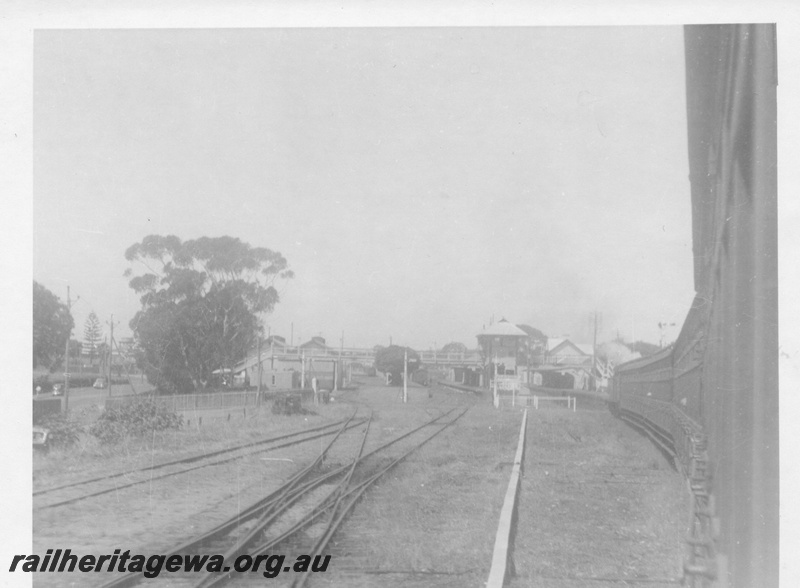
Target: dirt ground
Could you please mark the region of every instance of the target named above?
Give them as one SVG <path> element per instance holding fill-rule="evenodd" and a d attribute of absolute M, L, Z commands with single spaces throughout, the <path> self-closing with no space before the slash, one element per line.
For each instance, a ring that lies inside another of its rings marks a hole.
<path fill-rule="evenodd" d="M 497 524 L 512 465 L 522 414 L 521 409 L 493 409 L 487 397 L 436 388 L 431 399 L 426 388 L 410 388 L 408 405 L 402 403 L 397 388 L 386 388 L 376 380 L 343 394 L 313 417 L 276 417 L 265 411 L 243 423 L 223 423 L 200 430 L 176 432 L 124 450 L 86 449 L 35 459 L 35 489 L 204 451 L 337 420 L 357 407 L 361 416 L 374 409 L 374 421 L 366 447 L 378 445 L 452 407 L 471 407 L 463 418 L 409 458 L 368 491 L 330 544 L 331 563 L 326 573 L 312 576 L 311 586 L 483 586 L 488 575 Z M 607 585 L 613 578 L 646 581 L 648 586 L 679 577 L 684 510 L 682 481 L 650 444 L 603 410 L 569 412 L 562 407 L 529 412 L 528 438 L 514 560 L 517 572 L 512 585 L 565 587 Z M 151 555 L 214 525 L 255 501 L 309 462 L 320 450 L 324 440 L 240 459 L 218 466 L 143 484 L 59 508 L 33 511 L 33 553 L 60 546 L 81 554 L 105 554 L 118 548 Z M 77 573 L 34 575 L 36 586 L 95 586 L 112 578 Z M 359 441 L 355 432 L 328 461 L 344 463 Z"/>
<path fill-rule="evenodd" d="M 304 444 L 251 455 L 219 465 L 138 485 L 64 506 L 50 509 L 37 509 L 34 499 L 33 526 L 33 553 L 43 554 L 50 548 L 68 548 L 79 554 L 110 554 L 117 548 L 143 554 L 163 553 L 167 548 L 223 521 L 271 491 L 316 456 L 326 440 L 322 438 Z M 132 469 L 216 450 L 246 442 L 310 428 L 339 419 L 354 412 L 351 406 L 330 405 L 317 408 L 317 415 L 274 416 L 266 409 L 248 420 L 222 421 L 204 428 L 165 433 L 151 439 L 132 442 L 113 448 L 81 447 L 34 456 L 34 491 L 99 475 Z M 33 576 L 36 586 L 87 586 L 98 585 L 110 579 L 103 574 L 95 577 L 76 572 Z M 59 491 L 47 496 L 49 502 L 60 500 Z M 64 499 L 75 494 L 64 491 Z M 117 478 L 122 485 L 128 477 Z"/>
<path fill-rule="evenodd" d="M 563 406 L 529 410 L 526 450 L 513 557 L 516 571 L 511 585 L 562 588 L 618 585 L 673 586 L 680 577 L 685 519 L 683 481 L 651 444 L 602 409 L 570 411 Z M 328 573 L 314 576 L 313 586 L 483 586 L 488 577 L 497 526 L 518 439 L 522 410 L 507 407 L 497 412 L 484 399 L 477 402 L 461 422 L 396 470 L 392 477 L 365 498 L 336 541 L 332 551 L 336 564 Z"/>
<path fill-rule="evenodd" d="M 487 398 L 478 399 L 471 395 L 436 391 L 453 404 L 473 405 L 462 419 L 400 465 L 388 478 L 366 495 L 334 541 L 331 551 L 335 563 L 327 573 L 314 575 L 312 586 L 482 586 L 488 575 L 495 533 L 516 447 L 521 413 L 514 411 L 495 411 Z"/>
<path fill-rule="evenodd" d="M 680 584 L 684 543 L 688 522 L 688 507 L 683 479 L 650 443 L 605 411 L 571 411 L 554 409 L 529 411 L 529 426 L 520 498 L 514 558 L 516 575 L 511 585 L 515 587 L 572 588 L 580 586 L 628 585 L 655 587 Z"/>

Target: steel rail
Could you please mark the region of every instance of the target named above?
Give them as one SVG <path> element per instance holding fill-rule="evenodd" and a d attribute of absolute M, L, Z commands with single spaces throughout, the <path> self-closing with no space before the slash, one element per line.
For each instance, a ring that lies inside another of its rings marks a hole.
<path fill-rule="evenodd" d="M 268 547 L 261 546 L 265 549 L 284 540 L 309 523 L 318 516 L 328 510 L 331 501 L 322 500 L 317 507 L 294 527 L 279 539 L 272 543 L 264 544 Z M 362 456 L 362 461 L 409 436 L 423 428 L 432 424 L 450 414 L 455 410 L 455 408 L 442 414 L 412 430 L 392 440 Z M 315 486 L 341 474 L 349 466 L 345 465 L 323 475 L 307 484 L 310 486 Z"/>
<path fill-rule="evenodd" d="M 116 485 L 112 487 L 53 503 L 35 507 L 42 510 L 46 509 L 59 507 L 120 490 L 134 486 L 177 475 L 179 475 L 207 467 L 211 467 L 239 459 L 243 457 L 299 444 L 330 435 L 335 433 L 335 431 L 326 431 L 308 437 L 283 443 L 272 447 L 265 448 L 199 465 L 173 472 L 169 472 L 121 485 Z M 358 421 L 346 427 L 349 429 L 356 427 L 363 423 L 363 421 Z"/>
<path fill-rule="evenodd" d="M 677 462 L 677 454 L 674 443 L 670 436 L 663 433 L 660 429 L 644 417 L 635 413 L 622 409 L 620 411 L 619 418 L 650 439 L 657 447 L 661 451 L 668 456 L 674 467 Z"/>
<path fill-rule="evenodd" d="M 285 541 L 306 527 L 329 510 L 333 502 L 332 498 L 334 490 L 313 509 L 280 535 L 248 550 L 250 554 L 256 554 L 264 553 Z M 357 493 L 357 498 L 348 505 L 346 512 L 350 511 L 357 500 L 368 487 L 403 459 L 454 423 L 466 413 L 468 408 L 433 434 L 393 461 L 368 479 L 342 494 L 342 500 Z M 363 456 L 363 460 L 368 457 L 452 413 L 455 409 L 451 410 L 374 450 Z M 211 588 L 225 583 L 233 577 L 234 573 L 230 571 L 219 575 L 203 584 L 201 588 Z M 333 517 L 337 513 L 333 512 L 329 526 L 333 521 Z M 337 473 L 348 466 L 342 466 Z M 340 519 L 336 524 L 337 528 L 340 523 Z M 324 549 L 324 544 L 319 549 Z"/>
<path fill-rule="evenodd" d="M 235 447 L 209 452 L 158 464 L 124 471 L 47 488 L 38 490 L 32 493 L 33 496 L 49 493 L 58 490 L 79 486 L 145 471 L 150 471 L 174 465 L 185 463 L 190 463 L 249 447 L 265 444 L 290 438 L 296 436 L 319 431 L 341 425 L 346 419 L 313 428 L 239 445 Z"/>
<path fill-rule="evenodd" d="M 189 552 L 202 544 L 229 533 L 244 522 L 256 516 L 262 517 L 282 501 L 290 500 L 295 496 L 309 491 L 345 472 L 351 465 L 344 465 L 304 483 L 303 480 L 318 463 L 331 446 L 332 441 L 311 465 L 296 473 L 280 487 L 228 520 L 172 549 L 166 556 Z M 395 444 L 422 429 L 452 414 L 457 408 L 452 408 L 361 456 L 360 462 Z M 312 520 L 327 511 L 332 501 L 328 500 L 317 507 L 298 524 L 281 536 L 280 540 L 284 540 L 305 526 Z M 133 572 L 102 585 L 101 588 L 120 588 L 137 584 L 141 580 L 142 572 Z M 226 572 L 216 578 L 210 585 L 214 585 L 229 577 L 230 573 Z M 342 426 L 349 428 L 363 424 L 363 420 L 356 425 Z M 348 491 L 343 496 L 349 496 L 353 491 Z M 453 419 L 445 428 L 457 420 Z M 466 410 L 456 417 L 462 417 Z M 357 409 L 350 418 L 355 416 Z"/>
<path fill-rule="evenodd" d="M 357 411 L 354 411 L 352 415 L 345 421 L 335 436 L 321 452 L 313 462 L 293 475 L 280 487 L 258 502 L 247 509 L 248 514 L 240 513 L 210 530 L 183 543 L 171 550 L 166 557 L 191 550 L 206 541 L 215 537 L 229 532 L 238 526 L 243 518 L 249 518 L 270 505 L 284 498 L 286 494 L 308 475 L 322 460 L 332 446 L 354 417 Z M 143 572 L 132 572 L 101 585 L 103 588 L 118 588 L 131 585 L 139 581 L 143 575 Z"/>
<path fill-rule="evenodd" d="M 242 553 L 245 549 L 247 544 L 258 534 L 263 531 L 279 516 L 295 503 L 303 495 L 298 493 L 296 497 L 282 505 L 266 520 L 258 523 L 244 538 L 240 540 L 222 556 L 225 564 Z M 344 479 L 322 500 L 321 504 L 329 503 L 337 494 L 341 497 L 342 490 L 348 486 L 352 474 L 361 458 L 373 416 L 371 413 L 363 433 L 360 446 Z M 209 588 L 226 581 L 232 576 L 233 572 L 228 571 L 221 576 L 208 571 L 193 588 Z"/>
<path fill-rule="evenodd" d="M 346 517 L 369 487 L 376 481 L 418 449 L 437 436 L 461 418 L 469 409 L 468 407 L 451 421 L 445 424 L 441 428 L 418 444 L 414 446 L 391 462 L 381 470 L 353 489 L 353 496 L 341 512 L 336 515 L 336 509 L 327 529 L 312 548 L 311 556 L 312 560 L 321 553 Z M 291 588 L 303 588 L 308 577 L 308 572 L 300 572 L 300 576 L 295 576 L 291 584 Z"/>
<path fill-rule="evenodd" d="M 274 508 L 268 509 L 260 515 L 254 526 L 241 538 L 223 554 L 224 561 L 228 561 L 229 559 L 238 555 L 245 546 L 259 533 L 278 518 L 278 516 L 303 497 L 307 490 L 296 492 L 293 484 L 286 488 L 283 494 L 276 500 Z M 309 472 L 319 465 L 328 449 L 332 446 L 336 439 L 335 437 L 331 442 L 326 450 L 310 465 L 306 468 Z M 314 482 L 310 483 L 315 487 Z M 354 463 L 358 461 L 356 457 Z M 340 433 L 344 431 L 343 428 Z"/>
<path fill-rule="evenodd" d="M 362 456 L 363 460 L 381 451 L 423 428 L 430 425 L 452 413 L 456 409 L 454 408 L 430 420 L 400 436 L 374 449 Z M 295 492 L 300 493 L 306 492 L 342 474 L 349 466 L 343 465 L 301 485 L 296 488 Z M 266 499 L 261 499 L 254 504 L 242 511 L 238 517 L 237 521 L 250 516 L 256 512 L 261 511 L 270 506 L 279 499 L 271 495 Z"/>

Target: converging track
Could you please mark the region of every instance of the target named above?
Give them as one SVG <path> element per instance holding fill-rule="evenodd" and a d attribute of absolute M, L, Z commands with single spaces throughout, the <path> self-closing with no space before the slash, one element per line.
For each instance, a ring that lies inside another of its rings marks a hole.
<path fill-rule="evenodd" d="M 455 407 L 382 444 L 365 452 L 373 418 L 355 419 L 357 410 L 334 431 L 334 436 L 314 460 L 293 475 L 278 488 L 217 526 L 170 549 L 166 555 L 225 554 L 223 573 L 172 573 L 147 582 L 203 588 L 222 585 L 237 576 L 232 564 L 241 556 L 255 557 L 270 552 L 279 546 L 313 557 L 322 554 L 331 538 L 368 488 L 390 470 L 420 447 L 438 435 L 464 415 L 468 407 L 457 412 Z M 333 465 L 337 442 L 344 438 L 345 432 L 363 428 L 355 449 L 342 465 Z M 116 588 L 136 585 L 145 579 L 141 573 L 127 573 L 105 584 L 104 588 Z M 305 584 L 308 574 L 290 572 L 284 567 L 282 578 L 299 588 Z M 264 582 L 261 573 L 249 576 Z"/>
<path fill-rule="evenodd" d="M 40 490 L 33 493 L 34 497 L 51 496 L 56 493 L 56 501 L 47 502 L 46 498 L 35 499 L 34 509 L 46 509 L 60 507 L 134 486 L 208 467 L 220 465 L 248 456 L 304 443 L 335 434 L 344 421 L 342 420 L 310 429 L 239 445 L 230 448 L 209 452 L 150 466 L 83 480 Z M 363 419 L 352 420 L 352 416 L 348 421 L 348 429 L 363 424 Z M 167 470 L 154 476 L 153 472 L 162 469 Z M 188 467 L 182 467 L 190 464 L 198 464 Z M 121 484 L 119 478 L 125 478 Z M 86 493 L 86 488 L 92 489 Z"/>

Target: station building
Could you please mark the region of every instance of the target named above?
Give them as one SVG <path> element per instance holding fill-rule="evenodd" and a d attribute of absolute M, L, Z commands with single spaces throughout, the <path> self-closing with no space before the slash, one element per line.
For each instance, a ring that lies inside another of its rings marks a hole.
<path fill-rule="evenodd" d="M 576 343 L 567 338 L 548 338 L 543 356 L 537 361 L 538 365 L 532 369 L 531 383 L 535 386 L 542 386 L 552 388 L 589 390 L 592 386 L 594 371 L 593 367 L 594 353 L 593 345 Z"/>
<path fill-rule="evenodd" d="M 483 380 L 482 384 L 487 385 L 492 381 L 495 371 L 495 363 L 497 367 L 497 374 L 511 376 L 520 374 L 518 367 L 518 358 L 525 349 L 525 340 L 530 336 L 519 328 L 505 319 L 486 328 L 477 336 L 478 342 L 482 355 L 485 359 L 484 366 Z"/>

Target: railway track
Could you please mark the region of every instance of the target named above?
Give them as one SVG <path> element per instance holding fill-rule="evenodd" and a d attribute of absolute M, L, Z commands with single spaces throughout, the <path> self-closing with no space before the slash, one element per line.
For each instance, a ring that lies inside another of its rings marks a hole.
<path fill-rule="evenodd" d="M 336 434 L 338 428 L 347 420 L 349 429 L 363 424 L 364 420 L 351 418 L 313 428 L 244 444 L 228 448 L 149 466 L 86 479 L 33 492 L 35 509 L 49 509 L 68 505 L 81 501 L 131 487 L 209 467 L 220 465 L 248 456 L 304 443 Z M 47 497 L 58 494 L 56 499 L 48 502 Z M 157 474 L 152 473 L 158 470 L 164 470 Z M 126 478 L 121 484 L 119 478 Z"/>
<path fill-rule="evenodd" d="M 261 573 L 237 574 L 234 565 L 243 556 L 256 558 L 279 548 L 315 557 L 321 556 L 330 540 L 369 487 L 412 453 L 456 422 L 468 409 L 458 412 L 453 408 L 398 436 L 366 452 L 372 418 L 356 420 L 355 413 L 340 426 L 330 441 L 313 461 L 289 478 L 283 485 L 221 524 L 171 549 L 167 556 L 182 555 L 222 554 L 225 564 L 220 572 L 171 573 L 149 580 L 148 584 L 208 588 L 222 585 L 237 577 L 264 581 Z M 336 465 L 328 457 L 335 452 L 334 444 L 348 432 L 363 427 L 355 451 L 344 462 Z M 103 584 L 103 588 L 117 588 L 136 585 L 144 579 L 142 573 L 128 573 Z M 309 573 L 290 572 L 280 577 L 296 588 L 302 587 L 308 579 Z"/>
<path fill-rule="evenodd" d="M 677 469 L 677 464 L 678 456 L 672 436 L 664 431 L 649 420 L 638 414 L 624 409 L 620 409 L 618 417 L 637 431 L 650 439 L 659 450 L 666 457 L 673 468 Z"/>

